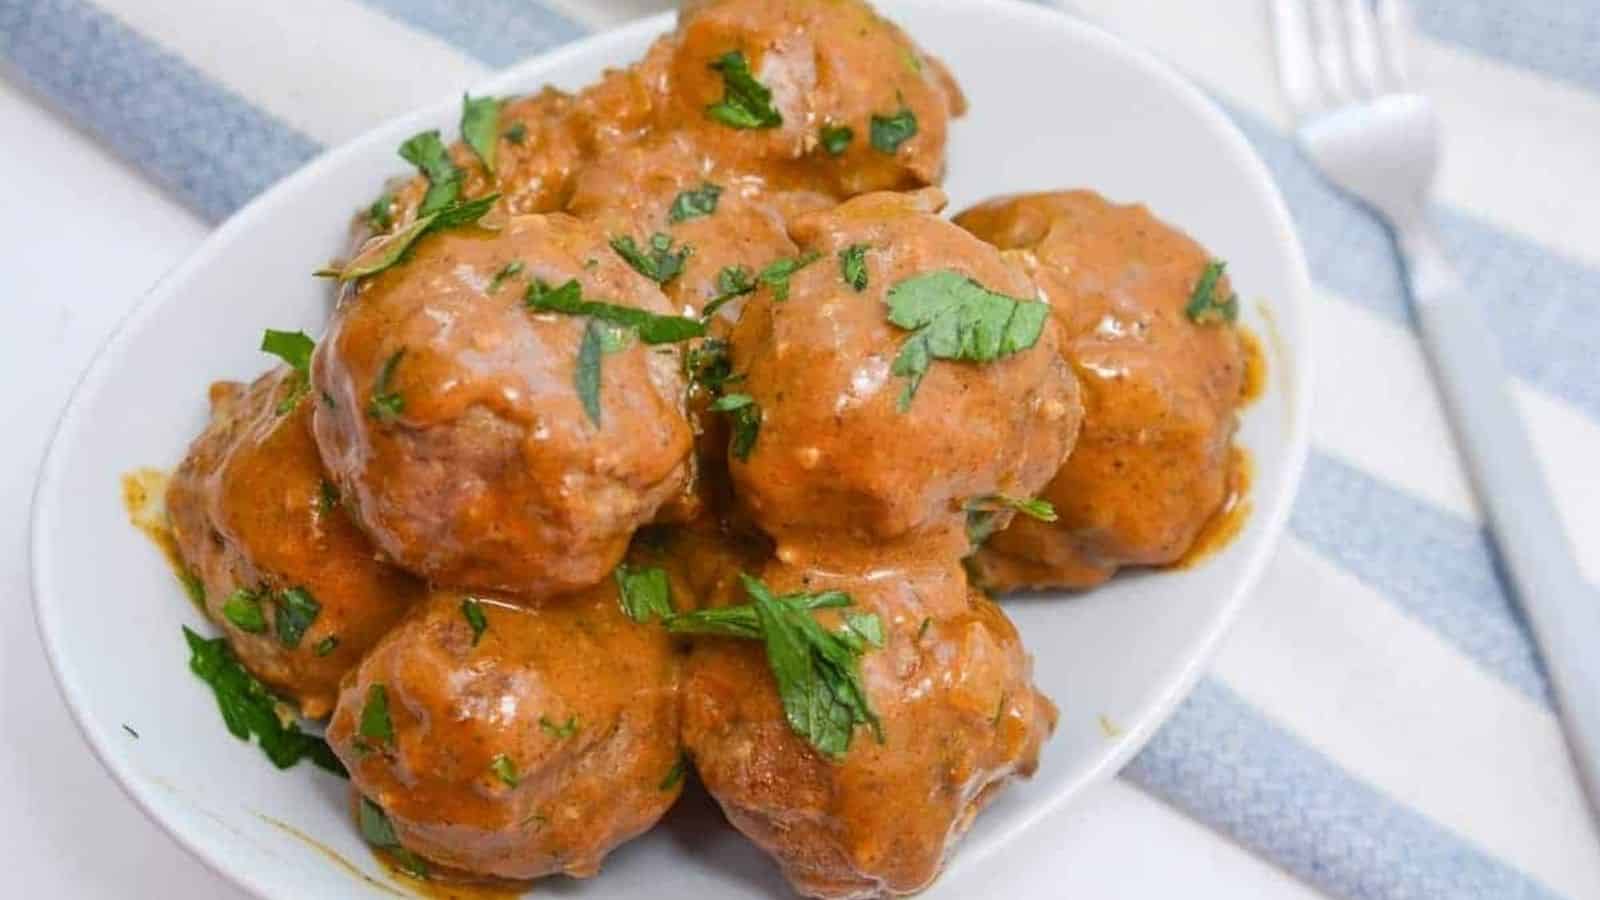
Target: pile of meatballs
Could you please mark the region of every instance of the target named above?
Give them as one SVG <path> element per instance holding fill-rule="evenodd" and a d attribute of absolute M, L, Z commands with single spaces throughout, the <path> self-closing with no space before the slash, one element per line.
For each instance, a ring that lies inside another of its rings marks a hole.
<path fill-rule="evenodd" d="M 859 0 L 707 0 L 685 3 L 677 26 L 635 63 L 572 95 L 553 89 L 476 108 L 467 140 L 418 135 L 401 153 L 422 171 L 383 190 L 333 274 L 338 300 L 308 362 L 210 388 L 212 418 L 171 480 L 166 503 L 176 540 L 235 656 L 270 689 L 316 720 L 351 777 L 361 815 L 380 817 L 409 866 L 441 879 L 595 876 L 609 851 L 652 827 L 696 776 L 733 825 L 774 859 L 797 892 L 825 899 L 905 894 L 927 887 L 975 816 L 1010 780 L 1033 773 L 1058 713 L 1032 683 L 1030 656 L 990 591 L 1094 587 L 1123 566 L 1173 563 L 1224 501 L 1244 361 L 1231 316 L 1195 316 L 1202 287 L 1231 302 L 1225 275 L 1201 246 L 1139 208 L 1073 190 L 995 199 L 942 219 L 946 129 L 965 101 L 946 67 Z"/>

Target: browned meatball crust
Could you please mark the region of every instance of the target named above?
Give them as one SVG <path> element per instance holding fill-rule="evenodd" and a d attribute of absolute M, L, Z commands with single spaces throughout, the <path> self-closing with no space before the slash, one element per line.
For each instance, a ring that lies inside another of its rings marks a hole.
<path fill-rule="evenodd" d="M 587 408 L 577 382 L 586 331 L 599 325 L 584 316 L 530 309 L 525 298 L 530 284 L 560 285 L 576 280 L 584 298 L 670 315 L 670 304 L 653 283 L 628 267 L 597 230 L 566 215 L 514 217 L 498 232 L 467 228 L 431 235 L 414 246 L 409 260 L 348 289 L 312 362 L 315 386 L 330 402 L 318 403 L 314 426 L 322 456 L 363 527 L 390 557 L 440 584 L 535 594 L 577 589 L 602 580 L 621 558 L 631 534 L 684 486 L 691 444 L 677 348 L 645 345 L 625 332 L 608 331 L 606 352 L 598 353 L 598 422 Z"/>
<path fill-rule="evenodd" d="M 887 319 L 889 290 L 911 277 L 947 270 L 1009 297 L 1034 302 L 1035 288 L 1026 275 L 990 246 L 932 214 L 944 201 L 937 189 L 911 194 L 872 194 L 795 222 L 791 235 L 817 261 L 792 275 L 786 300 L 768 288 L 753 296 L 731 338 L 733 368 L 746 376 L 738 388 L 753 397 L 761 411 L 760 433 L 748 458 L 731 463 L 736 489 L 757 523 L 779 542 L 779 556 L 795 562 L 812 547 L 831 547 L 845 541 L 867 546 L 920 534 L 928 554 L 965 552 L 964 503 L 994 493 L 1027 498 L 1048 481 L 1072 446 L 1081 412 L 1076 382 L 1059 355 L 1056 326 L 1047 319 L 1034 347 L 988 362 L 934 360 L 908 402 L 909 377 L 891 372 L 896 358 L 911 334 Z M 840 254 L 852 246 L 861 250 L 867 280 L 860 291 L 847 282 Z"/>
<path fill-rule="evenodd" d="M 1031 683 L 1031 661 L 1000 607 L 968 588 L 958 565 L 924 561 L 862 574 L 772 566 L 764 573 L 774 592 L 844 590 L 855 602 L 850 611 L 875 613 L 884 625 L 885 645 L 863 654 L 861 678 L 882 730 L 881 744 L 866 727 L 858 728 L 842 760 L 825 758 L 789 727 L 761 645 L 749 641 L 699 638 L 684 671 L 683 740 L 701 777 L 734 826 L 773 856 L 797 891 L 813 897 L 850 898 L 912 893 L 927 886 L 982 807 L 1013 777 L 1031 775 L 1057 717 L 1054 707 Z M 817 614 L 827 628 L 839 628 L 838 609 Z"/>
<path fill-rule="evenodd" d="M 424 592 L 420 582 L 380 560 L 365 536 L 349 519 L 337 492 L 325 478 L 310 429 L 311 399 L 296 394 L 296 375 L 281 367 L 262 376 L 248 387 L 224 382 L 213 387 L 213 417 L 172 477 L 166 498 L 173 534 L 184 563 L 204 583 L 206 611 L 225 632 L 238 659 L 269 687 L 297 702 L 303 715 L 319 719 L 332 709 L 340 678 Z M 297 627 L 310 609 L 307 599 L 316 607 L 306 628 Z"/>
<path fill-rule="evenodd" d="M 346 681 L 326 736 L 350 772 L 355 789 L 386 812 L 403 847 L 432 863 L 457 870 L 509 879 L 529 879 L 557 873 L 580 877 L 596 875 L 607 852 L 651 827 L 672 804 L 681 789 L 677 655 L 662 628 L 637 624 L 620 611 L 616 586 L 609 580 L 584 592 L 525 607 L 490 596 L 471 598 L 477 613 L 468 615 L 465 594 L 438 591 L 378 644 Z"/>
<path fill-rule="evenodd" d="M 1159 565 L 1177 562 L 1224 500 L 1244 362 L 1237 330 L 1225 323 L 1198 324 L 1184 313 L 1194 289 L 1211 258 L 1204 247 L 1138 205 L 1117 205 L 1090 191 L 1077 191 L 999 198 L 962 213 L 955 222 L 999 247 L 1026 250 L 1034 264 L 1034 274 L 1066 336 L 1061 348 L 1083 385 L 1086 412 L 1076 449 L 1044 493 L 1060 515 L 1056 524 L 1019 520 L 990 540 L 976 560 L 985 584 L 996 589 L 1055 586 L 1082 588 L 1099 584 L 1123 565 Z M 1231 292 L 1224 277 L 1216 289 L 1225 295 Z"/>

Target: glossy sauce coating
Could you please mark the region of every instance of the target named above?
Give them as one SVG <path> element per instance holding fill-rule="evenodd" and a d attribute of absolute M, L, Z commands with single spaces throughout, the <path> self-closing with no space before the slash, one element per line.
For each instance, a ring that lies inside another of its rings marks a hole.
<path fill-rule="evenodd" d="M 994 589 L 1058 586 L 1085 588 L 1102 582 L 1123 565 L 1161 565 L 1179 560 L 1227 495 L 1229 455 L 1245 366 L 1237 330 L 1228 324 L 1196 324 L 1183 311 L 1211 255 L 1187 235 L 1157 219 L 1141 205 L 1118 206 L 1091 192 L 1077 191 L 998 198 L 959 215 L 955 222 L 1001 248 L 1024 250 L 1064 332 L 1063 352 L 1083 385 L 1085 416 L 1076 449 L 1044 493 L 1060 517 L 1055 524 L 1019 520 L 990 540 L 976 560 L 984 585 Z M 1230 292 L 1225 276 L 1216 289 Z"/>
<path fill-rule="evenodd" d="M 854 599 L 853 612 L 876 612 L 884 625 L 885 647 L 865 653 L 860 668 L 869 701 L 881 722 L 884 741 L 878 744 L 868 727 L 858 727 L 842 761 L 825 759 L 788 726 L 760 643 L 727 639 L 700 639 L 685 666 L 683 739 L 701 777 L 734 826 L 774 857 L 795 889 L 813 897 L 849 898 L 911 893 L 929 885 L 979 810 L 1013 777 L 1031 775 L 1057 716 L 1053 705 L 1031 685 L 1031 663 L 1014 628 L 995 603 L 968 588 L 958 564 L 925 561 L 855 572 L 772 565 L 762 574 L 776 592 L 844 590 Z M 817 614 L 825 627 L 840 628 L 837 610 Z"/>
<path fill-rule="evenodd" d="M 558 873 L 579 877 L 595 875 L 608 851 L 652 826 L 676 799 L 682 784 L 669 778 L 678 760 L 678 658 L 664 629 L 634 623 L 620 609 L 615 585 L 609 579 L 581 593 L 520 606 L 491 595 L 477 598 L 485 626 L 479 637 L 462 608 L 466 594 L 438 591 L 377 645 L 345 683 L 326 736 L 351 773 L 353 786 L 387 812 L 402 845 L 434 864 L 505 879 L 527 879 Z M 392 738 L 370 725 L 373 688 L 381 684 Z"/>
<path fill-rule="evenodd" d="M 1030 497 L 1050 479 L 1072 446 L 1081 413 L 1076 381 L 1059 356 L 1057 327 L 1048 320 L 1034 347 L 991 362 L 933 361 L 907 409 L 897 408 L 907 380 L 890 369 L 908 333 L 887 320 L 887 295 L 892 286 L 915 275 L 949 269 L 1013 298 L 1034 300 L 1033 282 L 994 249 L 932 214 L 944 203 L 942 193 L 930 189 L 914 194 L 870 194 L 795 222 L 791 232 L 802 250 L 820 254 L 815 263 L 792 275 L 787 301 L 766 288 L 752 298 L 731 337 L 734 370 L 748 374 L 740 389 L 752 395 L 763 411 L 759 437 L 749 458 L 731 465 L 736 490 L 755 521 L 778 541 L 780 557 L 796 563 L 847 543 L 868 547 L 915 536 L 929 555 L 960 556 L 966 548 L 964 503 L 985 494 Z M 864 244 L 868 283 L 860 292 L 844 280 L 839 253 Z"/>
<path fill-rule="evenodd" d="M 691 444 L 690 429 L 682 411 L 683 383 L 677 349 L 628 339 L 600 357 L 599 425 L 587 413 L 575 382 L 587 317 L 527 309 L 524 298 L 531 281 L 557 286 L 576 278 L 585 298 L 667 314 L 672 308 L 653 283 L 627 267 L 596 230 L 566 215 L 513 217 L 498 233 L 468 227 L 432 235 L 415 245 L 408 261 L 348 289 L 313 360 L 314 385 L 334 402 L 317 406 L 315 428 L 322 456 L 362 525 L 385 553 L 439 584 L 537 594 L 577 589 L 601 581 L 621 558 L 631 534 L 684 486 Z M 403 410 L 386 414 L 373 408 L 380 394 L 402 397 Z M 513 261 L 524 265 L 520 273 L 494 280 Z M 386 385 L 381 376 L 395 359 Z"/>
<path fill-rule="evenodd" d="M 223 630 L 239 660 L 272 689 L 296 701 L 305 717 L 320 718 L 331 710 L 342 675 L 424 594 L 422 583 L 382 561 L 364 535 L 352 524 L 335 490 L 327 483 L 310 430 L 312 398 L 306 396 L 284 413 L 278 409 L 293 391 L 291 370 L 279 367 L 246 386 L 224 383 L 214 386 L 212 423 L 196 440 L 169 484 L 166 501 L 177 546 L 189 570 L 205 584 L 205 611 Z M 274 628 L 281 590 L 304 589 L 321 607 L 295 646 L 288 646 Z M 228 599 L 239 588 L 257 592 L 264 620 L 261 631 L 246 631 L 222 614 Z"/>

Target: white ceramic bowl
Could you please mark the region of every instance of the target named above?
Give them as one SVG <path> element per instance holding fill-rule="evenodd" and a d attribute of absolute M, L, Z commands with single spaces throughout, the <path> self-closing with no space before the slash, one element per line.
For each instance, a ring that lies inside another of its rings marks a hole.
<path fill-rule="evenodd" d="M 325 154 L 238 213 L 140 303 L 87 372 L 62 420 L 37 490 L 33 539 L 35 593 L 41 633 L 67 701 L 93 750 L 145 812 L 212 867 L 263 897 L 383 897 L 388 879 L 348 820 L 345 783 L 308 765 L 283 773 L 224 730 L 209 691 L 188 672 L 181 623 L 209 632 L 147 540 L 129 526 L 120 502 L 119 474 L 141 465 L 172 466 L 205 421 L 204 386 L 214 378 L 250 379 L 270 363 L 255 348 L 264 327 L 322 331 L 328 287 L 308 274 L 342 246 L 351 211 L 368 201 L 383 178 L 404 169 L 393 148 L 423 126 L 455 131 L 459 98 L 453 96 Z M 1036 677 L 1064 713 L 1035 780 L 1012 787 L 979 821 L 950 864 L 968 875 L 1009 838 L 1130 758 L 1189 689 L 1262 569 L 1285 523 L 1306 450 L 1309 377 L 1306 268 L 1289 215 L 1262 162 L 1218 108 L 1164 65 L 1092 27 L 1029 5 L 971 0 L 884 0 L 883 10 L 952 66 L 970 97 L 971 113 L 953 127 L 947 188 L 954 210 L 1004 192 L 1087 185 L 1121 201 L 1143 201 L 1223 257 L 1246 304 L 1245 323 L 1264 337 L 1271 376 L 1267 391 L 1244 415 L 1240 439 L 1254 456 L 1257 471 L 1248 525 L 1225 550 L 1192 570 L 1125 576 L 1084 597 L 1015 599 L 1007 604 L 1036 660 Z M 783 895 L 774 868 L 725 826 L 703 797 L 683 803 L 662 827 L 614 854 L 598 881 L 552 884 L 564 892 L 623 897 Z M 661 16 L 580 42 L 511 69 L 474 93 L 530 91 L 547 82 L 575 89 L 609 66 L 631 62 L 672 19 Z M 1122 729 L 1110 738 L 1098 724 L 1102 715 Z"/>

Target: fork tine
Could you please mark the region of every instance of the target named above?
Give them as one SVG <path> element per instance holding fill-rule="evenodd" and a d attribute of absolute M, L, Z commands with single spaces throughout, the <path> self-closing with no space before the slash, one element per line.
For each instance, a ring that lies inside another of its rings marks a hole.
<path fill-rule="evenodd" d="M 1377 96 L 1381 92 L 1383 80 L 1379 64 L 1380 48 L 1370 0 L 1343 0 L 1345 29 L 1348 40 L 1350 61 L 1355 89 L 1361 95 L 1368 98 Z"/>
<path fill-rule="evenodd" d="M 1376 5 L 1378 30 L 1381 35 L 1382 56 L 1389 81 L 1396 90 L 1407 90 L 1411 84 L 1411 75 L 1408 60 L 1409 45 L 1411 30 L 1410 18 L 1403 0 L 1378 0 Z"/>
<path fill-rule="evenodd" d="M 1353 99 L 1344 37 L 1336 5 L 1337 0 L 1310 0 L 1313 21 L 1315 28 L 1315 54 L 1325 90 L 1333 106 L 1342 105 Z"/>
<path fill-rule="evenodd" d="M 1272 16 L 1279 76 L 1286 101 L 1296 118 L 1302 118 L 1316 111 L 1321 106 L 1309 27 L 1302 0 L 1272 0 Z"/>

